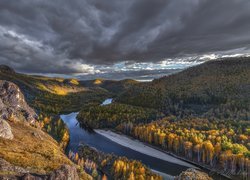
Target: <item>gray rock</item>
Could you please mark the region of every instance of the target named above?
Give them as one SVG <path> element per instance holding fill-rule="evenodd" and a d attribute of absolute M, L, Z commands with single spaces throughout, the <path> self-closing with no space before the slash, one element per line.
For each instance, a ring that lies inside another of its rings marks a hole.
<path fill-rule="evenodd" d="M 62 165 L 59 169 L 55 170 L 49 174 L 45 175 L 39 175 L 29 174 L 29 173 L 22 176 L 21 179 L 22 180 L 77 180 L 81 179 L 79 177 L 75 166 L 66 165 Z"/>
<path fill-rule="evenodd" d="M 13 136 L 10 125 L 5 120 L 1 119 L 0 120 L 0 138 L 8 139 L 12 140 L 10 139 L 13 139 L 14 136 Z"/>
<path fill-rule="evenodd" d="M 212 180 L 211 176 L 210 178 L 209 175 L 196 169 L 190 168 L 180 174 L 176 179 L 177 180 Z"/>
<path fill-rule="evenodd" d="M 19 180 L 18 177 L 17 177 L 13 175 L 4 175 L 6 176 L 0 175 L 0 180 Z"/>
<path fill-rule="evenodd" d="M 18 87 L 18 86 L 11 82 L 3 80 L 0 80 L 0 118 L 7 120 L 11 118 L 22 119 L 26 120 L 30 123 L 35 123 L 35 119 L 37 118 L 35 111 L 31 108 L 29 106 L 26 102 L 24 98 L 24 96 Z"/>
<path fill-rule="evenodd" d="M 60 169 L 54 171 L 49 175 L 49 179 L 52 180 L 79 180 L 79 178 L 76 167 L 68 165 L 62 165 Z"/>
<path fill-rule="evenodd" d="M 49 174 L 45 174 L 41 175 L 37 174 L 32 174 L 28 171 L 23 168 L 15 166 L 11 164 L 3 159 L 0 158 L 0 172 L 13 172 L 14 175 L 0 175 L 0 180 L 78 180 L 80 179 L 78 175 L 77 170 L 75 166 L 66 165 L 62 165 L 59 169 L 53 171 Z"/>
<path fill-rule="evenodd" d="M 15 174 L 20 175 L 25 174 L 23 173 L 28 173 L 30 172 L 21 167 L 15 166 L 11 164 L 5 160 L 1 158 L 0 159 L 0 171 L 3 172 L 15 172 Z"/>
<path fill-rule="evenodd" d="M 26 174 L 20 179 L 23 180 L 46 180 L 47 179 L 46 176 L 42 177 L 34 176 L 30 174 Z"/>

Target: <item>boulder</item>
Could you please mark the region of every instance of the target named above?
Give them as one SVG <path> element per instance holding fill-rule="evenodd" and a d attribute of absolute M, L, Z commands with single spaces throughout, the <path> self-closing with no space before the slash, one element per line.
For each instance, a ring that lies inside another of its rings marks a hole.
<path fill-rule="evenodd" d="M 44 177 L 35 176 L 30 174 L 26 174 L 20 179 L 23 180 L 46 180 L 47 179 L 44 175 Z"/>
<path fill-rule="evenodd" d="M 0 175 L 0 180 L 19 180 L 18 177 L 17 177 L 13 175 L 4 175 L 6 176 Z"/>
<path fill-rule="evenodd" d="M 16 175 L 1 175 L 0 173 L 0 180 L 4 179 L 9 180 L 78 180 L 80 179 L 78 175 L 77 170 L 75 166 L 66 165 L 62 165 L 59 169 L 53 171 L 49 174 L 45 174 L 41 175 L 37 174 L 32 174 L 28 171 L 20 167 L 16 166 L 13 165 L 3 159 L 0 158 L 0 172 L 10 172 Z"/>
<path fill-rule="evenodd" d="M 37 175 L 28 173 L 22 176 L 21 179 L 22 180 L 77 180 L 81 179 L 79 177 L 75 166 L 66 165 L 62 165 L 59 169 L 55 170 L 49 174 L 45 175 Z"/>
<path fill-rule="evenodd" d="M 21 167 L 15 166 L 11 164 L 5 160 L 1 158 L 0 159 L 0 172 L 13 172 L 18 175 L 25 174 L 23 173 L 28 173 L 28 171 Z M 1 176 L 0 180 L 2 178 Z"/>
<path fill-rule="evenodd" d="M 8 122 L 0 118 L 0 138 L 8 139 L 12 140 L 10 139 L 13 139 L 13 135 L 11 129 L 11 127 L 8 123 Z"/>
<path fill-rule="evenodd" d="M 195 169 L 191 168 L 181 173 L 176 179 L 179 180 L 212 180 L 212 178 L 208 176 L 209 175 L 205 173 L 197 170 L 198 169 Z"/>
<path fill-rule="evenodd" d="M 74 166 L 66 165 L 62 165 L 59 169 L 54 171 L 49 175 L 49 179 L 52 180 L 79 180 L 79 178 L 76 167 Z"/>
<path fill-rule="evenodd" d="M 30 123 L 35 123 L 35 118 L 36 120 L 37 116 L 34 110 L 28 106 L 28 105 L 25 100 L 24 96 L 18 87 L 18 86 L 11 82 L 3 80 L 0 80 L 0 118 L 7 120 L 9 120 L 13 118 L 26 120 Z"/>

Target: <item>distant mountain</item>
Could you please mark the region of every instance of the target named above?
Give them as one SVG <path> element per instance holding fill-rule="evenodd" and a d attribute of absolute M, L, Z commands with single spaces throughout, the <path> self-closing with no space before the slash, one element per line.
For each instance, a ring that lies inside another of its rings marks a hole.
<path fill-rule="evenodd" d="M 5 80 L 10 81 L 18 85 L 26 98 L 30 105 L 38 111 L 57 114 L 60 112 L 71 112 L 80 110 L 81 106 L 89 101 L 95 101 L 102 102 L 105 98 L 110 96 L 110 93 L 106 90 L 102 88 L 96 87 L 83 87 L 77 79 L 52 78 L 43 76 L 29 75 L 17 73 L 11 68 L 2 64 L 0 67 L 0 80 Z"/>
<path fill-rule="evenodd" d="M 142 107 L 153 108 L 159 110 L 167 115 L 176 115 L 180 117 L 191 115 L 205 116 L 210 118 L 241 119 L 250 119 L 250 58 L 232 58 L 228 59 L 225 59 L 210 61 L 194 67 L 189 68 L 179 73 L 175 74 L 155 80 L 149 83 L 141 83 L 133 86 L 120 95 L 115 101 L 118 102 Z"/>
<path fill-rule="evenodd" d="M 73 79 L 68 81 L 62 78 L 53 78 L 42 76 L 28 75 L 17 73 L 11 68 L 5 65 L 0 65 L 0 79 L 9 80 L 21 86 L 21 88 L 24 87 L 31 89 L 29 90 L 38 91 L 46 91 L 54 94 L 61 95 L 65 95 L 71 93 L 82 91 L 84 90 L 83 87 L 78 86 L 77 82 Z"/>
<path fill-rule="evenodd" d="M 130 79 L 126 79 L 118 81 L 112 80 L 98 79 L 94 79 L 96 80 L 90 80 L 80 81 L 80 84 L 84 86 L 85 87 L 99 87 L 104 89 L 110 92 L 115 94 L 120 93 L 128 89 L 134 85 L 137 84 L 141 83 L 135 80 Z"/>
<path fill-rule="evenodd" d="M 126 90 L 135 84 L 139 84 L 139 82 L 134 80 L 128 79 L 119 81 L 99 79 L 91 80 L 80 81 L 76 79 L 53 78 L 49 77 L 16 73 L 12 68 L 5 65 L 0 65 L 0 80 L 5 80 L 13 82 L 19 86 L 21 90 L 24 94 L 28 102 L 37 110 L 42 110 L 45 112 L 51 112 L 55 113 L 68 111 L 67 112 L 79 111 L 81 108 L 81 106 L 91 101 L 91 102 L 95 101 L 99 103 L 106 98 L 115 96 Z"/>

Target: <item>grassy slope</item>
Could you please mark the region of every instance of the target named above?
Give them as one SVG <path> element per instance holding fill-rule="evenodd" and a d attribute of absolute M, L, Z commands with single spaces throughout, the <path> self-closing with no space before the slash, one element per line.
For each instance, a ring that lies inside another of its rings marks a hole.
<path fill-rule="evenodd" d="M 84 91 L 84 88 L 79 86 L 78 85 L 77 80 L 76 83 L 73 79 L 71 80 L 66 80 L 62 78 L 53 78 L 42 76 L 28 75 L 16 73 L 8 73 L 0 72 L 1 77 L 4 78 L 14 81 L 16 82 L 14 83 L 25 85 L 25 86 L 35 90 L 35 89 L 43 91 L 47 91 L 51 93 L 61 95 L 65 95 L 72 92 L 77 92 Z"/>
<path fill-rule="evenodd" d="M 14 138 L 12 141 L 8 140 L 0 139 L 0 157 L 6 160 L 11 164 L 22 167 L 28 170 L 32 173 L 44 174 L 56 169 L 65 164 L 74 165 L 67 157 L 60 146 L 51 136 L 39 129 L 31 127 L 20 122 L 10 122 Z M 50 78 L 46 77 L 25 75 L 16 73 L 0 72 L 0 79 L 7 80 L 13 82 L 19 86 L 29 104 L 40 113 L 50 116 L 62 112 L 78 109 L 77 102 L 86 96 L 90 99 L 99 99 L 95 95 L 105 96 L 105 93 L 100 92 L 100 95 L 92 90 L 86 89 L 79 85 L 77 80 L 67 80 L 59 78 Z M 89 176 L 83 171 L 81 174 L 85 179 Z M 8 172 L 8 174 L 16 174 L 16 172 Z M 59 121 L 56 121 L 50 125 L 53 125 Z M 62 137 L 53 137 L 57 139 Z M 0 172 L 0 173 L 4 174 L 7 172 Z M 58 129 L 60 127 L 54 127 Z"/>
<path fill-rule="evenodd" d="M 143 83 L 134 86 L 117 98 L 118 102 L 139 106 L 158 109 L 168 114 L 173 114 L 178 115 L 178 111 L 189 113 L 200 114 L 204 115 L 205 113 L 212 114 L 213 110 L 227 108 L 234 113 L 239 109 L 249 111 L 250 103 L 250 58 L 238 58 L 236 59 L 228 59 L 221 61 L 211 61 L 195 67 L 190 68 L 179 73 L 170 76 L 157 79 L 150 83 Z"/>
<path fill-rule="evenodd" d="M 7 140 L 0 138 L 0 157 L 6 160 L 12 164 L 18 166 L 26 168 L 33 173 L 38 173 L 42 174 L 47 173 L 53 170 L 59 168 L 63 164 L 72 164 L 72 162 L 67 158 L 59 147 L 57 142 L 47 134 L 40 130 L 24 124 L 20 122 L 10 122 L 14 136 L 14 140 Z"/>
<path fill-rule="evenodd" d="M 39 121 L 46 125 L 42 128 L 51 135 L 55 139 L 59 142 L 62 147 L 65 147 L 68 141 L 69 140 L 64 138 L 68 131 L 62 120 L 59 119 L 59 114 L 79 111 L 82 105 L 86 104 L 89 102 L 96 102 L 100 103 L 102 101 L 107 97 L 109 97 L 108 92 L 100 88 L 84 88 L 77 80 L 73 79 L 52 78 L 39 76 L 26 75 L 17 73 L 9 72 L 4 72 L 0 70 L 0 79 L 7 80 L 13 82 L 19 86 L 25 97 L 25 98 L 30 106 L 35 109 L 39 116 Z M 61 126 L 59 128 L 58 122 Z M 48 123 L 48 119 L 50 119 Z"/>

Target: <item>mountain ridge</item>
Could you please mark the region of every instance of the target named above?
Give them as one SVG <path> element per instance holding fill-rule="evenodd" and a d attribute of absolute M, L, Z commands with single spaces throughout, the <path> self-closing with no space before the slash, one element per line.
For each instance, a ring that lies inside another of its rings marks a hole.
<path fill-rule="evenodd" d="M 179 73 L 158 79 L 156 79 L 149 83 L 145 84 L 142 83 L 134 86 L 123 93 L 115 100 L 118 102 L 132 105 L 157 109 L 169 115 L 171 114 L 179 116 L 184 116 L 190 114 L 205 116 L 207 112 L 208 114 L 218 108 L 223 108 L 226 106 L 236 107 L 238 109 L 244 107 L 247 111 L 250 104 L 250 97 L 249 93 L 250 83 L 250 58 L 236 58 L 234 59 L 227 59 L 216 61 L 210 61 L 200 65 L 186 69 Z M 177 112 L 182 110 L 182 113 Z"/>

